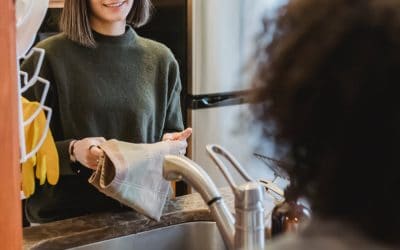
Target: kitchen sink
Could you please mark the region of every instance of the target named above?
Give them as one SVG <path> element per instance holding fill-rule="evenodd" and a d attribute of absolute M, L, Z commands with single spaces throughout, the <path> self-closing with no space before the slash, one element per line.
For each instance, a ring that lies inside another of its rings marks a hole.
<path fill-rule="evenodd" d="M 220 234 L 215 222 L 199 221 L 201 222 L 191 222 L 169 226 L 135 234 L 107 240 L 90 244 L 70 249 L 81 250 L 108 250 L 112 249 L 119 250 L 195 250 L 218 250 L 227 249 Z"/>

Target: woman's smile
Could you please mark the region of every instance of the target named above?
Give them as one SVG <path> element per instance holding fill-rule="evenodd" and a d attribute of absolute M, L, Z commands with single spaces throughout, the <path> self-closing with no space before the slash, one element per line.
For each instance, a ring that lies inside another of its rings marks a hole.
<path fill-rule="evenodd" d="M 132 7 L 134 0 L 89 0 L 90 6 L 90 17 L 91 27 L 95 30 L 103 34 L 107 34 L 111 35 L 122 34 L 125 32 L 126 19 Z"/>
<path fill-rule="evenodd" d="M 103 3 L 103 6 L 111 8 L 118 8 L 127 3 L 127 1 L 125 0 L 123 1 L 116 1 Z"/>

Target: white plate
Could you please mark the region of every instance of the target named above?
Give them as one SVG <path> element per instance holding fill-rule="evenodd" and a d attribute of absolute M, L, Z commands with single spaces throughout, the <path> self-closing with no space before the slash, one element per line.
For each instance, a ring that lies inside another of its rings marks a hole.
<path fill-rule="evenodd" d="M 16 27 L 17 57 L 18 59 L 24 56 L 28 51 L 33 44 L 37 32 L 44 18 L 49 4 L 49 0 L 16 0 Z"/>

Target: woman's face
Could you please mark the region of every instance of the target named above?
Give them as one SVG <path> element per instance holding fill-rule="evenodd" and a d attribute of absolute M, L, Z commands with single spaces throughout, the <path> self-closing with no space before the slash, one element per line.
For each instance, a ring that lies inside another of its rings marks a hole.
<path fill-rule="evenodd" d="M 134 0 L 88 0 L 91 12 L 90 14 L 91 18 L 95 18 L 102 22 L 109 23 L 121 22 L 122 21 L 126 22 L 127 15 L 128 15 L 132 7 Z"/>

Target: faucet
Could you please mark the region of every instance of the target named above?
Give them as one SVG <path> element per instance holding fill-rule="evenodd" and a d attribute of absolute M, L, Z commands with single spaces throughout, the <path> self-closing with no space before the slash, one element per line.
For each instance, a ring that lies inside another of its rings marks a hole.
<path fill-rule="evenodd" d="M 189 184 L 193 186 L 195 190 L 199 192 L 202 198 L 207 204 L 228 249 L 252 250 L 256 250 L 264 249 L 264 211 L 263 202 L 264 190 L 262 186 L 247 175 L 239 163 L 229 152 L 218 145 L 207 145 L 206 149 L 209 155 L 219 168 L 229 184 L 233 192 L 235 199 L 235 218 L 234 218 L 220 194 L 216 186 L 203 168 L 185 156 L 168 155 L 164 157 L 163 172 L 164 178 L 170 181 L 184 180 Z M 236 185 L 221 159 L 216 154 L 223 156 L 238 172 L 244 179 L 247 182 L 238 186 Z"/>

